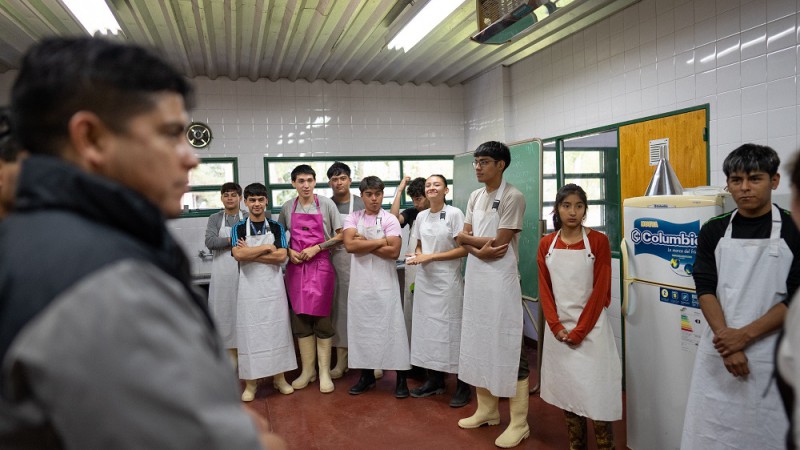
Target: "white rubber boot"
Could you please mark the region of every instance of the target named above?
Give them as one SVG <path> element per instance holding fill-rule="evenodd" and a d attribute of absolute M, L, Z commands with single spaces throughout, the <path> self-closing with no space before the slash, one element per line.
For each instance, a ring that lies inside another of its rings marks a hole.
<path fill-rule="evenodd" d="M 465 429 L 470 429 L 477 428 L 483 425 L 498 425 L 500 422 L 500 416 L 498 408 L 499 398 L 492 395 L 488 389 L 477 387 L 476 389 L 477 405 L 477 409 L 472 416 L 459 420 L 458 426 Z"/>
<path fill-rule="evenodd" d="M 286 381 L 284 373 L 280 373 L 273 376 L 273 385 L 281 394 L 288 395 L 293 393 L 294 391 L 293 387 Z"/>
<path fill-rule="evenodd" d="M 315 367 L 316 345 L 316 337 L 313 335 L 298 339 L 298 345 L 301 358 L 302 370 L 300 376 L 292 382 L 292 387 L 297 390 L 305 388 L 309 383 L 315 381 L 317 377 Z"/>
<path fill-rule="evenodd" d="M 249 402 L 254 400 L 257 387 L 257 380 L 245 380 L 245 388 L 240 399 L 245 402 Z"/>
<path fill-rule="evenodd" d="M 238 350 L 234 348 L 227 349 L 227 353 L 228 352 L 235 370 L 238 371 Z"/>
<path fill-rule="evenodd" d="M 337 362 L 335 367 L 331 370 L 330 374 L 332 379 L 338 379 L 342 377 L 350 369 L 347 367 L 348 353 L 348 349 L 345 347 L 337 347 Z"/>
<path fill-rule="evenodd" d="M 495 441 L 495 445 L 502 448 L 511 448 L 519 445 L 522 441 L 530 436 L 530 428 L 527 419 L 529 403 L 529 385 L 528 378 L 517 381 L 516 396 L 509 399 L 510 417 L 510 423 L 508 427 Z"/>
<path fill-rule="evenodd" d="M 320 390 L 321 393 L 329 393 L 333 392 L 335 388 L 331 378 L 330 369 L 330 365 L 332 345 L 332 338 L 326 339 L 317 339 L 316 344 L 316 349 L 317 353 L 319 370 Z"/>

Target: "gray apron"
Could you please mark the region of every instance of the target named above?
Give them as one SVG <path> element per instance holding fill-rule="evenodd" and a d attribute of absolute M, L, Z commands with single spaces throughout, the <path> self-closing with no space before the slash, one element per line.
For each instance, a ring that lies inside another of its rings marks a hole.
<path fill-rule="evenodd" d="M 231 254 L 231 249 L 212 250 L 213 255 L 211 276 L 209 286 L 209 310 L 217 326 L 218 333 L 221 337 L 226 348 L 236 348 L 236 305 L 238 281 L 238 264 Z M 218 237 L 231 237 L 231 227 L 226 226 L 226 216 L 223 211 L 221 226 L 218 233 Z M 237 224 L 242 218 L 242 212 L 239 210 Z"/>
<path fill-rule="evenodd" d="M 350 274 L 351 256 L 346 250 L 343 244 L 333 249 L 331 259 L 333 265 L 336 273 L 336 280 L 331 317 L 335 331 L 332 343 L 333 347 L 339 347 L 346 348 L 348 345 L 347 330 L 347 317 L 348 295 L 350 280 Z M 346 217 L 353 212 L 354 199 L 351 193 L 348 214 L 340 214 L 343 222 Z"/>

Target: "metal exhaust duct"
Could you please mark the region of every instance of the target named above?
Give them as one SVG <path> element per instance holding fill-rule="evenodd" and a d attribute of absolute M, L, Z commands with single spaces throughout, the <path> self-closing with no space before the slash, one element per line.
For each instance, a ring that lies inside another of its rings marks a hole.
<path fill-rule="evenodd" d="M 662 158 L 659 162 L 644 195 L 646 196 L 667 195 L 682 195 L 683 191 L 682 186 L 677 177 L 668 160 Z"/>

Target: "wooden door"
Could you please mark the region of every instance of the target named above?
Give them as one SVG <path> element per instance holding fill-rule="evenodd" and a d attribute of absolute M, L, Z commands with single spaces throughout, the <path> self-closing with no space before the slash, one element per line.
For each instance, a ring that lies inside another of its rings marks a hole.
<path fill-rule="evenodd" d="M 656 166 L 649 166 L 649 142 L 656 139 L 669 138 L 669 161 L 683 187 L 688 188 L 709 184 L 707 134 L 707 109 L 702 109 L 655 119 L 619 127 L 620 180 L 621 202 L 626 198 L 643 196 L 654 173 Z"/>

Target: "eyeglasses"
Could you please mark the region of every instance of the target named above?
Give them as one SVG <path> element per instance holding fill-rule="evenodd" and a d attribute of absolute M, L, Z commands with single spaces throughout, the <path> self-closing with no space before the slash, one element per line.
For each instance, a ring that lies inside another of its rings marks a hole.
<path fill-rule="evenodd" d="M 473 164 L 473 168 L 484 167 L 491 163 L 495 163 L 499 160 L 491 159 L 481 159 L 473 161 L 472 166 Z"/>

